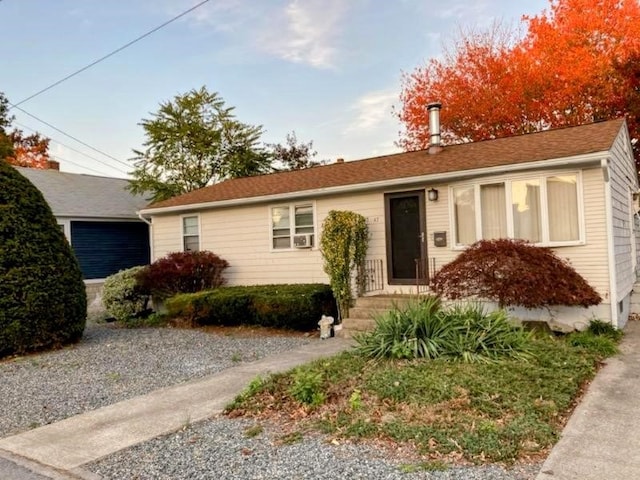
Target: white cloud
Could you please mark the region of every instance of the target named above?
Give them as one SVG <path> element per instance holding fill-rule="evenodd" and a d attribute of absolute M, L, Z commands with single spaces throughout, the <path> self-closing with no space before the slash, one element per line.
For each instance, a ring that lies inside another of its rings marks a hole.
<path fill-rule="evenodd" d="M 273 17 L 258 40 L 258 46 L 269 53 L 291 62 L 307 64 L 317 68 L 335 68 L 337 59 L 339 39 L 343 20 L 347 11 L 346 2 L 342 0 L 291 0 L 284 9 Z"/>
<path fill-rule="evenodd" d="M 465 0 L 455 0 L 448 3 L 447 6 L 439 6 L 438 8 L 434 8 L 433 12 L 437 16 L 444 19 L 450 19 L 465 20 L 471 18 L 476 18 L 479 16 L 483 16 L 489 13 L 489 5 L 484 1 L 469 2 Z"/>
<path fill-rule="evenodd" d="M 215 0 L 199 7 L 185 15 L 181 20 L 188 22 L 196 26 L 211 28 L 218 32 L 230 33 L 243 31 L 246 32 L 252 30 L 252 24 L 259 20 L 262 6 L 255 2 L 250 2 L 246 0 Z M 167 10 L 170 15 L 176 15 L 183 12 L 192 6 L 192 2 L 186 2 L 183 0 L 167 0 Z"/>
<path fill-rule="evenodd" d="M 398 100 L 398 93 L 396 89 L 369 92 L 357 99 L 351 109 L 356 112 L 355 118 L 347 127 L 344 132 L 346 134 L 364 134 L 388 125 L 393 122 L 392 111 L 393 104 Z"/>

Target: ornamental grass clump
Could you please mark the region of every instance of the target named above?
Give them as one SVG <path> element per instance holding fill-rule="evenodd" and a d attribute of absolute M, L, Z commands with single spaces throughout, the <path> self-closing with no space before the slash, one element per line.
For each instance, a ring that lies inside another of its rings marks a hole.
<path fill-rule="evenodd" d="M 455 359 L 470 362 L 496 361 L 502 358 L 519 358 L 526 359 L 531 353 L 531 342 L 532 334 L 521 327 L 512 324 L 504 311 L 486 312 L 480 304 L 457 305 L 444 309 L 438 297 L 428 297 L 403 308 L 396 308 L 376 318 L 376 325 L 373 331 L 360 334 L 355 337 L 357 344 L 357 351 L 364 356 L 375 359 L 388 358 L 405 359 L 426 358 L 430 359 L 441 358 Z"/>
<path fill-rule="evenodd" d="M 586 330 L 579 332 L 573 332 L 567 336 L 567 342 L 574 347 L 580 347 L 588 350 L 597 352 L 604 358 L 611 356 L 619 352 L 618 344 L 623 335 L 623 331 L 616 328 L 611 324 L 597 319 L 592 319 L 589 324 Z"/>

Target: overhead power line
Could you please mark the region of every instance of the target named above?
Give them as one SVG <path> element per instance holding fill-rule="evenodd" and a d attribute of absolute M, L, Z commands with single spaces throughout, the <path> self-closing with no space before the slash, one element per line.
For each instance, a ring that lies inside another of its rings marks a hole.
<path fill-rule="evenodd" d="M 105 175 L 105 173 L 75 162 L 59 156 L 60 155 L 55 155 L 51 154 L 50 157 L 58 161 L 67 163 L 86 170 L 103 176 Z"/>
<path fill-rule="evenodd" d="M 107 163 L 99 159 L 73 147 L 58 140 L 52 137 L 47 135 L 47 136 L 51 141 L 68 149 L 84 156 L 99 163 L 119 172 L 125 174 L 129 173 L 113 165 Z M 13 123 L 23 128 L 36 133 L 40 133 L 37 130 L 22 123 L 15 121 Z M 97 171 L 85 166 L 76 164 L 74 162 L 65 159 L 64 160 L 77 166 L 81 166 L 88 169 L 98 173 Z"/>
<path fill-rule="evenodd" d="M 8 103 L 18 110 L 32 118 L 38 121 L 71 139 L 98 153 L 119 163 L 127 167 L 127 168 L 131 168 L 131 166 L 125 162 L 111 155 L 100 150 L 81 140 L 76 137 L 71 135 L 49 123 L 19 107 L 14 104 Z"/>
<path fill-rule="evenodd" d="M 158 26 L 150 30 L 131 41 L 118 48 L 81 68 L 53 83 L 24 99 L 16 103 L 12 104 L 14 108 L 30 100 L 55 87 L 75 76 L 85 71 L 138 42 L 193 11 L 210 1 L 211 0 L 204 0 L 197 4 Z"/>

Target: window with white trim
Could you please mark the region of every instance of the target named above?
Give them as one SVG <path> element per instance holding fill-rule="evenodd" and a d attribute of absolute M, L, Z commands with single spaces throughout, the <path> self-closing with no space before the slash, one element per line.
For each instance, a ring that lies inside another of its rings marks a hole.
<path fill-rule="evenodd" d="M 183 251 L 199 251 L 200 247 L 199 230 L 199 216 L 183 216 L 182 221 L 183 247 Z"/>
<path fill-rule="evenodd" d="M 455 245 L 459 247 L 469 245 L 480 239 L 515 238 L 527 240 L 535 244 L 552 245 L 568 245 L 580 243 L 583 239 L 582 224 L 582 208 L 580 200 L 580 176 L 577 172 L 548 175 L 540 175 L 497 182 L 455 186 L 451 187 L 452 217 L 452 226 L 454 233 Z"/>
<path fill-rule="evenodd" d="M 272 249 L 288 249 L 293 247 L 293 237 L 297 235 L 309 235 L 310 245 L 314 245 L 314 235 L 315 231 L 314 216 L 314 209 L 312 204 L 295 204 L 291 205 L 284 205 L 271 207 L 270 211 L 271 225 Z"/>

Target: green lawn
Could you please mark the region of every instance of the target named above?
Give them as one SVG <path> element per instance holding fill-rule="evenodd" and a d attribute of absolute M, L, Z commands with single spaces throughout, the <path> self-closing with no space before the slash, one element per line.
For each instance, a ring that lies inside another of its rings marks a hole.
<path fill-rule="evenodd" d="M 515 358 L 492 362 L 466 363 L 449 359 L 400 360 L 396 359 L 368 360 L 356 352 L 349 352 L 301 367 L 290 372 L 254 381 L 248 390 L 228 407 L 227 414 L 234 416 L 251 416 L 261 419 L 272 418 L 285 423 L 295 420 L 296 432 L 319 431 L 337 438 L 374 439 L 415 449 L 415 453 L 436 462 L 506 463 L 544 456 L 554 443 L 585 386 L 594 375 L 602 359 L 615 352 L 615 340 L 588 332 L 562 337 L 539 334 L 532 341 L 530 359 Z"/>

